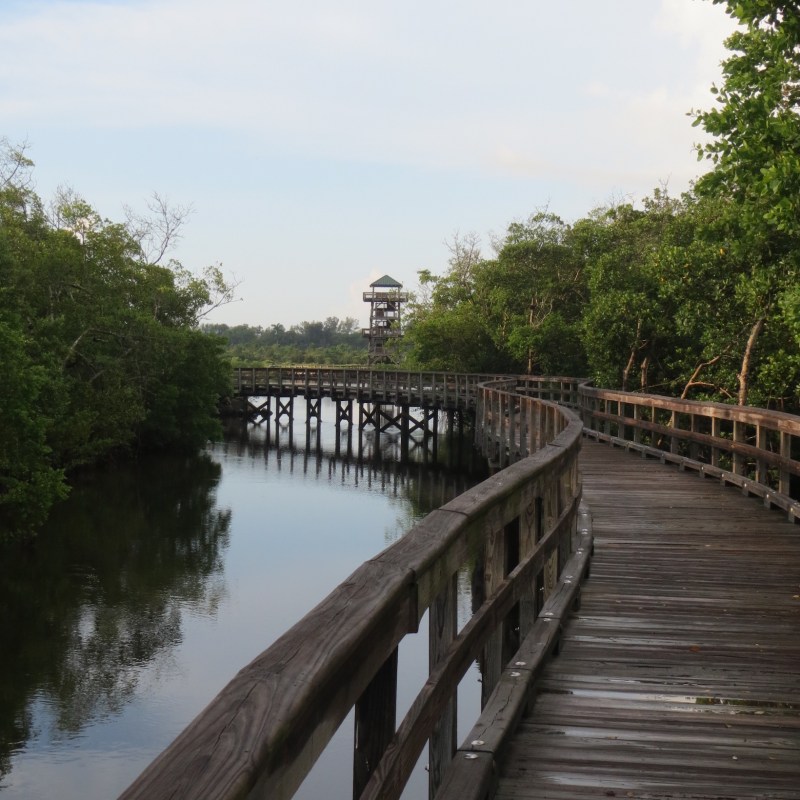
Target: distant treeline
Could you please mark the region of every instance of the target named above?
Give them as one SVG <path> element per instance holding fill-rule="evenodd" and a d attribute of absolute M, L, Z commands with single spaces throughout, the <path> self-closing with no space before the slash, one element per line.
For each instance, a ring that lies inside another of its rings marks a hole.
<path fill-rule="evenodd" d="M 368 341 L 362 334 L 358 321 L 350 316 L 341 320 L 336 317 L 329 317 L 323 321 L 305 321 L 287 328 L 279 323 L 266 327 L 245 325 L 229 326 L 225 324 L 204 324 L 201 329 L 207 333 L 216 335 L 227 341 L 226 354 L 231 360 L 233 366 L 260 364 L 357 364 L 366 363 Z"/>

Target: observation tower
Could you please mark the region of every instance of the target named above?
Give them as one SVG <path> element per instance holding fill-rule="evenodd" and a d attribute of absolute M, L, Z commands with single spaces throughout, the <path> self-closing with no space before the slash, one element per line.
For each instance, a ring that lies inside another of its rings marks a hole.
<path fill-rule="evenodd" d="M 363 293 L 363 300 L 370 304 L 370 316 L 369 327 L 362 329 L 362 334 L 369 339 L 368 364 L 390 363 L 392 359 L 390 349 L 386 348 L 389 342 L 402 336 L 401 321 L 401 305 L 409 300 L 408 293 L 402 292 L 402 284 L 387 274 L 370 284 L 371 290 Z"/>

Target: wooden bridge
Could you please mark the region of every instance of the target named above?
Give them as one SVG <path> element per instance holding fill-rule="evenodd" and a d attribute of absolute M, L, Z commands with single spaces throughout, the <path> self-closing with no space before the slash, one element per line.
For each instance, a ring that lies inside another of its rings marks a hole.
<path fill-rule="evenodd" d="M 800 797 L 800 486 L 800 417 L 765 410 L 600 390 L 573 379 L 342 370 L 267 370 L 237 371 L 233 386 L 244 399 L 297 397 L 372 404 L 372 415 L 360 424 L 380 425 L 373 406 L 399 406 L 396 422 L 414 405 L 435 413 L 465 411 L 474 415 L 476 442 L 498 470 L 491 478 L 432 513 L 399 541 L 361 566 L 325 600 L 242 671 L 124 793 L 122 798 L 290 798 L 341 723 L 354 710 L 353 797 L 365 799 L 397 798 L 427 744 L 431 795 L 440 800 L 499 798 L 754 798 L 781 800 Z M 428 613 L 430 674 L 403 720 L 396 721 L 397 647 Z M 458 683 L 476 659 L 482 672 L 482 713 L 463 743 L 455 741 Z M 459 628 L 456 612 L 457 579 L 464 568 L 473 576 L 473 616 Z M 352 416 L 337 412 L 337 424 L 355 424 Z"/>

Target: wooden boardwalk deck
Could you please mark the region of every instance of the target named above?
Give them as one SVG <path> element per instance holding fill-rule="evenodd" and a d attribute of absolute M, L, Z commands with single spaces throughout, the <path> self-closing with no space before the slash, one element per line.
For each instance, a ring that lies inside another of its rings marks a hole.
<path fill-rule="evenodd" d="M 585 495 L 593 515 L 595 550 L 591 576 L 584 586 L 581 610 L 565 627 L 562 650 L 544 671 L 533 714 L 522 722 L 500 766 L 498 800 L 545 798 L 551 800 L 617 797 L 641 800 L 745 798 L 796 800 L 800 797 L 800 527 L 728 486 L 586 440 L 581 458 Z"/>

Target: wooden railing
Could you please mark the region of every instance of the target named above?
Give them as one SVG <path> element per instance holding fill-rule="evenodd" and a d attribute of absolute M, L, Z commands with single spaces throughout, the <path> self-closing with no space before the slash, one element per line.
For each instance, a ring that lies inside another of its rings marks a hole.
<path fill-rule="evenodd" d="M 537 376 L 517 376 L 444 372 L 424 372 L 374 369 L 354 367 L 271 367 L 240 367 L 233 370 L 231 388 L 234 396 L 255 396 L 271 394 L 295 394 L 311 397 L 326 397 L 435 407 L 443 409 L 460 408 L 474 408 L 477 403 L 480 385 L 488 381 L 503 381 L 503 388 L 525 395 L 555 402 L 578 409 L 580 379 L 565 377 Z"/>
<path fill-rule="evenodd" d="M 531 686 L 548 654 L 557 646 L 560 621 L 576 601 L 592 545 L 586 509 L 581 509 L 577 460 L 582 432 L 732 483 L 799 518 L 800 417 L 762 410 L 597 389 L 577 379 L 485 376 L 353 369 L 259 368 L 235 371 L 234 388 L 239 394 L 280 393 L 473 409 L 476 417 L 476 441 L 500 472 L 429 515 L 398 542 L 357 569 L 316 608 L 243 670 L 121 796 L 125 799 L 200 798 L 216 800 L 251 797 L 290 798 L 344 719 L 354 709 L 354 796 L 369 800 L 397 798 L 428 741 L 431 793 L 439 800 L 484 799 L 490 786 L 497 753 L 527 705 Z M 400 725 L 396 724 L 397 647 L 404 637 L 414 634 L 428 612 L 430 675 Z M 456 686 L 476 658 L 482 668 L 482 714 L 460 749 L 455 747 Z M 476 613 L 457 631 L 456 588 L 459 570 L 475 568 L 483 577 Z M 582 421 L 566 405 L 580 408 Z"/>
<path fill-rule="evenodd" d="M 482 666 L 482 701 L 487 714 L 502 704 L 509 720 L 523 711 L 529 686 L 549 653 L 557 646 L 560 619 L 574 604 L 591 549 L 591 535 L 580 507 L 581 492 L 577 466 L 582 425 L 575 413 L 533 396 L 542 385 L 505 379 L 495 385 L 466 377 L 435 375 L 366 372 L 352 376 L 356 386 L 391 397 L 427 396 L 430 392 L 474 404 L 480 440 L 506 468 L 426 517 L 403 538 L 360 567 L 310 613 L 235 676 L 231 682 L 123 794 L 122 798 L 227 800 L 249 797 L 290 798 L 351 709 L 355 710 L 353 797 L 382 800 L 399 797 L 425 745 L 429 741 L 431 795 L 440 785 L 442 797 L 463 798 L 457 764 L 470 762 L 473 791 L 490 778 L 494 752 L 504 735 L 471 736 L 457 753 L 455 721 L 458 683 L 477 658 Z M 424 614 L 428 613 L 430 675 L 402 722 L 396 725 L 397 654 L 400 641 L 416 632 Z M 459 631 L 457 626 L 456 595 L 459 571 L 470 568 L 483 577 L 477 585 L 477 610 Z M 316 390 L 331 391 L 340 374 L 274 374 L 282 387 L 318 380 Z M 484 720 L 478 720 L 478 730 L 489 731 Z M 250 385 L 257 390 L 258 373 Z"/>
<path fill-rule="evenodd" d="M 784 413 L 751 407 L 675 399 L 656 395 L 630 393 L 594 388 L 585 384 L 579 389 L 581 415 L 589 435 L 660 459 L 740 487 L 744 493 L 762 497 L 766 505 L 783 509 L 791 520 L 800 521 L 800 417 Z"/>
<path fill-rule="evenodd" d="M 233 373 L 232 389 L 235 395 L 284 394 L 301 394 L 307 397 L 329 397 L 339 400 L 348 399 L 447 408 L 470 408 L 475 406 L 478 384 L 498 376 L 458 373 L 416 372 L 362 368 L 287 367 L 265 367 L 261 368 L 236 368 Z"/>

